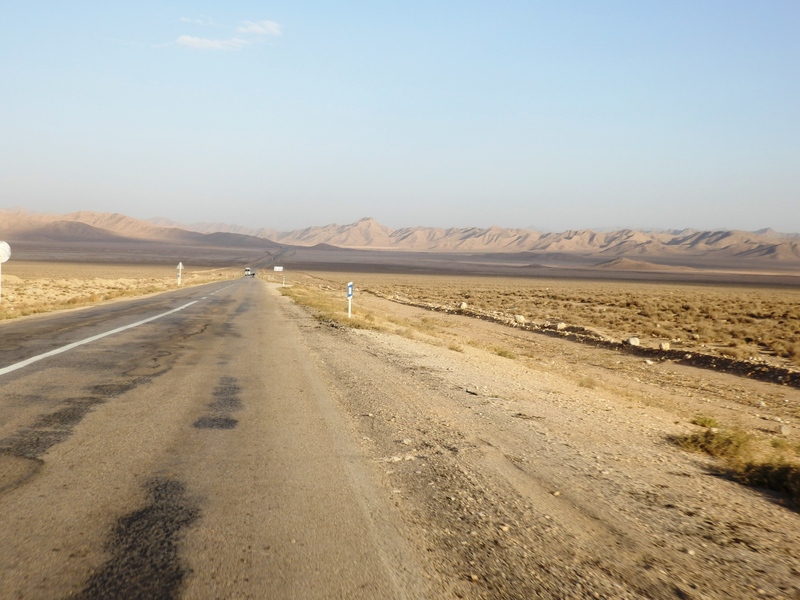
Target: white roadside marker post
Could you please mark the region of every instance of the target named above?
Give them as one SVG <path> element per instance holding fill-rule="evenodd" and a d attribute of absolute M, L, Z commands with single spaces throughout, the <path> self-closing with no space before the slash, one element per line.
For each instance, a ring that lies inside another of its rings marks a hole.
<path fill-rule="evenodd" d="M 182 281 L 182 271 L 184 267 L 183 268 L 182 262 L 179 262 L 179 264 L 177 268 L 178 272 L 177 285 L 181 287 Z"/>
<path fill-rule="evenodd" d="M 354 286 L 353 282 L 349 282 L 347 285 L 348 312 L 348 318 L 351 318 L 351 309 L 353 293 Z"/>
<path fill-rule="evenodd" d="M 0 302 L 2 302 L 2 278 L 1 267 L 2 263 L 6 262 L 10 257 L 11 253 L 9 244 L 4 241 L 0 241 Z"/>

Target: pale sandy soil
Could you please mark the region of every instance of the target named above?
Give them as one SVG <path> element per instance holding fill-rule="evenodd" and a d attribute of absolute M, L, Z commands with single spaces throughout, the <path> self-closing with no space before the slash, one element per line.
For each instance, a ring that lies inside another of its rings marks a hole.
<path fill-rule="evenodd" d="M 386 490 L 404 516 L 410 536 L 440 574 L 441 598 L 800 598 L 800 514 L 779 494 L 738 484 L 727 477 L 721 462 L 677 448 L 669 438 L 701 430 L 690 422 L 698 414 L 713 416 L 726 425 L 740 426 L 766 441 L 780 438 L 797 445 L 800 428 L 800 390 L 663 362 L 650 364 L 635 356 L 591 347 L 462 316 L 435 313 L 361 293 L 358 308 L 398 326 L 396 333 L 352 328 L 324 318 L 307 336 L 307 343 L 362 440 L 362 446 L 384 473 Z"/>
<path fill-rule="evenodd" d="M 8 261 L 2 265 L 2 298 L 0 302 L 0 320 L 27 316 L 40 313 L 133 297 L 177 288 L 177 269 L 161 265 L 129 265 L 115 266 L 102 264 Z M 188 266 L 182 273 L 182 285 L 193 285 L 240 276 L 240 270 L 231 268 L 221 269 L 195 268 Z"/>
<path fill-rule="evenodd" d="M 642 348 L 659 349 L 665 342 L 674 353 L 710 356 L 746 363 L 731 368 L 746 370 L 766 365 L 793 371 L 800 380 L 800 288 L 750 285 L 667 283 L 528 278 L 357 273 L 311 273 L 295 276 L 299 283 L 316 285 L 321 289 L 344 289 L 346 282 L 355 277 L 357 289 L 402 302 L 453 311 L 464 305 L 467 312 L 499 320 L 521 318 L 532 328 L 551 328 L 561 323 L 566 332 L 618 344 L 633 337 Z"/>

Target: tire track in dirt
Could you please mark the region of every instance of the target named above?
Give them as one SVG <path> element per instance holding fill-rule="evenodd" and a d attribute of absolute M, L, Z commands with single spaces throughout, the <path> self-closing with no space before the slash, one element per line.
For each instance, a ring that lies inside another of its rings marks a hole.
<path fill-rule="evenodd" d="M 450 597 L 481 598 L 576 597 L 665 598 L 792 597 L 800 592 L 800 563 L 791 541 L 800 530 L 797 514 L 770 503 L 756 492 L 708 475 L 709 460 L 688 455 L 666 443 L 666 433 L 683 428 L 658 402 L 636 403 L 627 393 L 581 388 L 572 381 L 574 370 L 562 365 L 530 371 L 519 363 L 469 348 L 459 352 L 382 333 L 318 326 L 312 344 L 342 404 L 362 434 L 364 446 L 384 472 L 387 488 L 412 529 L 421 536 Z M 479 335 L 488 346 L 508 330 L 485 325 Z M 636 374 L 620 369 L 614 384 L 624 387 Z M 636 388 L 651 393 L 660 380 L 637 381 Z M 564 360 L 542 346 L 538 361 Z M 746 531 L 750 546 L 741 546 L 729 532 Z M 449 323 L 448 334 L 461 331 L 462 325 Z"/>

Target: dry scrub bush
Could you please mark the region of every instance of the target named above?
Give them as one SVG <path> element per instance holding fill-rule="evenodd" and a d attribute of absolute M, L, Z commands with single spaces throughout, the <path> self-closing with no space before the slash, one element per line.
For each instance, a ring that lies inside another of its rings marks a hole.
<path fill-rule="evenodd" d="M 759 455 L 758 440 L 752 435 L 742 430 L 720 428 L 715 420 L 709 417 L 697 417 L 691 422 L 706 427 L 702 432 L 673 437 L 672 441 L 686 450 L 705 453 L 722 460 L 732 478 L 745 485 L 769 489 L 786 494 L 793 503 L 800 505 L 800 463 L 791 455 L 792 449 L 788 442 L 780 438 L 773 438 L 770 445 L 775 452 L 765 457 Z"/>
<path fill-rule="evenodd" d="M 784 493 L 796 504 L 800 506 L 800 468 L 797 464 L 793 464 L 779 458 L 770 462 L 754 463 L 748 463 L 735 473 L 735 479 L 749 486 L 769 489 Z"/>
<path fill-rule="evenodd" d="M 752 446 L 752 437 L 744 431 L 738 430 L 727 430 L 714 427 L 708 427 L 704 431 L 686 435 L 676 439 L 677 444 L 686 450 L 703 452 L 718 458 L 723 458 L 733 462 L 745 462 L 747 454 Z"/>
<path fill-rule="evenodd" d="M 513 360 L 517 358 L 517 355 L 512 351 L 506 348 L 502 347 L 495 347 L 491 349 L 496 355 Z"/>
<path fill-rule="evenodd" d="M 721 427 L 719 423 L 715 418 L 708 416 L 703 415 L 699 415 L 690 422 L 696 425 L 709 428 L 716 428 Z"/>

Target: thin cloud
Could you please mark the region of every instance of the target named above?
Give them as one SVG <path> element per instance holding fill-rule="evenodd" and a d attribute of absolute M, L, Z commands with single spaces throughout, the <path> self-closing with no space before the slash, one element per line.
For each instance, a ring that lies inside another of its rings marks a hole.
<path fill-rule="evenodd" d="M 237 50 L 251 43 L 247 40 L 239 38 L 233 38 L 229 40 L 222 40 L 202 38 L 185 35 L 181 35 L 176 42 L 179 45 L 195 49 L 208 50 Z"/>
<path fill-rule="evenodd" d="M 239 50 L 248 45 L 261 42 L 267 36 L 282 36 L 282 27 L 277 22 L 267 20 L 259 21 L 245 21 L 236 28 L 237 36 L 227 39 L 215 39 L 185 35 L 178 37 L 174 44 L 185 47 L 200 50 L 209 50 L 222 51 Z M 193 18 L 183 17 L 179 21 L 189 24 L 204 26 L 221 26 L 208 17 Z"/>
<path fill-rule="evenodd" d="M 282 36 L 282 26 L 275 22 L 268 20 L 256 21 L 258 22 L 249 21 L 245 21 L 237 29 L 238 32 L 243 34 L 266 35 Z"/>

